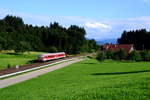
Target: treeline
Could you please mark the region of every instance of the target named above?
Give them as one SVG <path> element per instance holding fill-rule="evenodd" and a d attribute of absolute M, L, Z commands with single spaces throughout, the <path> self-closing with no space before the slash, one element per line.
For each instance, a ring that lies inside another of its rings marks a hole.
<path fill-rule="evenodd" d="M 40 26 L 34 26 L 26 24 L 25 25 L 22 19 L 22 18 L 14 16 L 7 15 L 5 18 L 0 20 L 0 50 L 15 50 L 16 52 L 33 51 L 37 51 L 54 52 L 58 52 L 63 51 L 69 54 L 74 54 L 82 52 L 92 52 L 99 48 L 98 47 L 96 44 L 96 42 L 94 39 L 90 40 L 88 40 L 85 38 L 86 32 L 84 28 L 74 25 L 72 25 L 68 28 L 63 27 L 56 22 L 54 23 L 52 23 L 48 26 L 44 26 L 38 27 Z"/>
<path fill-rule="evenodd" d="M 100 61 L 104 61 L 106 59 L 111 59 L 119 61 L 150 61 L 150 51 L 146 50 L 138 51 L 132 51 L 132 52 L 128 54 L 123 50 L 125 49 L 120 49 L 120 50 L 113 52 L 115 51 L 101 51 L 97 52 L 97 56 L 96 59 Z"/>
<path fill-rule="evenodd" d="M 121 38 L 118 39 L 118 43 L 121 44 L 134 44 L 135 48 L 138 50 L 149 50 L 150 48 L 150 44 L 149 46 L 150 40 L 150 32 L 145 29 L 139 29 L 141 30 L 136 30 L 130 31 L 126 32 L 128 31 L 124 31 L 121 37 Z"/>

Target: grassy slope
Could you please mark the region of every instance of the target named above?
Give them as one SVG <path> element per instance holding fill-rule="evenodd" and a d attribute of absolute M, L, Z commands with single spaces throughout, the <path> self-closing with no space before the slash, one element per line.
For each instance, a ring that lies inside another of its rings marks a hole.
<path fill-rule="evenodd" d="M 71 65 L 67 67 L 47 74 L 31 80 L 8 87 L 9 88 L 0 89 L 0 96 L 1 100 L 149 100 L 150 98 L 150 63 L 143 63 L 145 62 L 137 63 L 122 63 L 112 62 L 98 63 L 97 61 L 93 60 L 87 60 L 82 62 Z M 148 72 L 145 71 L 146 69 Z"/>
<path fill-rule="evenodd" d="M 12 53 L 7 54 L 9 53 L 0 53 L 0 69 L 4 69 L 7 68 L 8 63 L 9 64 L 12 66 L 25 64 L 32 60 L 36 59 L 37 55 L 41 54 L 43 52 L 29 52 L 31 53 L 19 54 L 21 55 L 16 55 Z"/>

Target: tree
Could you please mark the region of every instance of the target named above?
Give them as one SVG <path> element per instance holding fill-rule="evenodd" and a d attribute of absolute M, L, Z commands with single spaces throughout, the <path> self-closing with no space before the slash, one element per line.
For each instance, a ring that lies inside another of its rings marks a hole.
<path fill-rule="evenodd" d="M 30 44 L 28 42 L 20 41 L 17 45 L 15 49 L 15 52 L 18 53 L 23 53 L 29 51 L 31 48 Z"/>
<path fill-rule="evenodd" d="M 118 52 L 118 55 L 120 60 L 123 59 L 125 60 L 127 56 L 127 54 L 124 49 L 120 49 Z"/>
<path fill-rule="evenodd" d="M 97 55 L 96 59 L 99 61 L 104 61 L 106 58 L 106 56 L 104 52 L 98 52 Z"/>
<path fill-rule="evenodd" d="M 135 51 L 133 51 L 129 54 L 128 58 L 129 60 L 136 61 L 141 61 L 142 59 L 141 58 L 141 54 L 140 56 L 139 52 Z"/>
<path fill-rule="evenodd" d="M 0 52 L 2 49 L 2 45 L 0 43 Z"/>
<path fill-rule="evenodd" d="M 88 43 L 89 52 L 94 52 L 98 50 L 99 49 L 99 45 L 97 45 L 96 41 L 93 39 L 87 41 Z"/>
<path fill-rule="evenodd" d="M 72 25 L 68 28 L 66 28 L 60 25 L 56 22 L 50 24 L 50 26 L 34 26 L 26 24 L 25 25 L 22 19 L 22 18 L 15 16 L 7 15 L 5 18 L 0 20 L 0 41 L 1 49 L 6 50 L 10 50 L 14 49 L 17 52 L 24 52 L 27 50 L 28 52 L 28 48 L 33 51 L 42 51 L 49 52 L 47 51 L 58 52 L 63 51 L 69 54 L 74 54 L 82 52 L 91 52 L 96 51 L 96 50 L 98 47 L 95 40 L 87 40 L 85 37 L 86 33 L 85 29 L 76 25 Z"/>
<path fill-rule="evenodd" d="M 87 39 L 85 39 L 85 35 L 86 33 L 84 28 L 79 27 L 75 25 L 71 25 L 68 29 L 67 31 L 70 38 L 69 39 L 69 43 L 71 43 L 70 48 L 71 46 L 72 51 L 71 49 L 71 53 L 72 53 L 76 54 L 81 52 L 82 50 L 81 49 L 83 48 L 81 48 L 84 44 L 86 42 L 83 42 Z"/>
<path fill-rule="evenodd" d="M 120 60 L 126 60 L 127 58 L 127 54 L 124 49 L 120 49 L 120 50 L 116 52 L 115 51 L 113 55 L 113 59 L 118 60 L 122 61 Z"/>
<path fill-rule="evenodd" d="M 143 50 L 145 51 L 141 51 L 140 54 L 143 61 L 150 61 L 150 52 L 147 50 Z"/>
<path fill-rule="evenodd" d="M 144 49 L 149 50 L 150 48 L 150 44 L 149 46 L 150 40 L 150 32 L 146 31 L 146 29 L 139 29 L 141 30 L 137 30 L 127 31 L 129 32 L 125 31 L 123 32 L 121 37 L 118 39 L 118 43 L 121 44 L 134 44 L 135 48 L 138 50 L 146 50 Z"/>
<path fill-rule="evenodd" d="M 114 52 L 112 51 L 106 51 L 106 55 L 107 59 L 113 59 L 114 57 Z"/>
<path fill-rule="evenodd" d="M 49 51 L 47 52 L 54 53 L 58 52 L 57 48 L 53 46 L 50 46 L 49 49 Z"/>

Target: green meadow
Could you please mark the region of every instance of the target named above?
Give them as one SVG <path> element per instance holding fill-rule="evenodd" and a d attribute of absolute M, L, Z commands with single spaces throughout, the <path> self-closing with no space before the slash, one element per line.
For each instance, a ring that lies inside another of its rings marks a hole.
<path fill-rule="evenodd" d="M 29 61 L 35 60 L 37 57 L 37 55 L 44 53 L 42 52 L 32 52 L 21 54 L 16 54 L 12 51 L 7 51 L 9 52 L 1 52 L 0 55 L 0 69 L 4 69 L 8 68 L 8 66 L 12 67 L 16 65 L 21 65 L 31 63 Z"/>
<path fill-rule="evenodd" d="M 107 61 L 100 63 L 93 59 L 89 59 L 69 66 L 49 73 L 33 79 L 11 86 L 10 86 L 6 88 L 0 89 L 0 100 L 150 100 L 150 63 L 148 62 L 137 62 L 127 63 L 123 62 Z"/>

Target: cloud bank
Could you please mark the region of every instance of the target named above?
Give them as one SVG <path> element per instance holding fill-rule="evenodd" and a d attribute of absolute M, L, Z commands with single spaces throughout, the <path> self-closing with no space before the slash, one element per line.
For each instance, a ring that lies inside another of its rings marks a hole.
<path fill-rule="evenodd" d="M 121 36 L 122 32 L 125 30 L 131 30 L 145 28 L 148 30 L 150 30 L 150 16 L 142 16 L 134 18 L 116 19 L 108 20 L 104 20 L 89 18 L 87 18 L 79 16 L 47 16 L 31 14 L 21 13 L 13 12 L 9 10 L 0 8 L 0 17 L 1 19 L 8 15 L 8 14 L 17 16 L 22 17 L 26 25 L 27 24 L 31 24 L 40 26 L 44 25 L 45 26 L 49 26 L 50 22 L 55 22 L 55 21 L 60 23 L 61 25 L 66 27 L 67 28 L 71 25 L 77 25 L 85 28 L 86 32 L 87 32 L 86 37 L 90 39 L 95 38 L 93 39 L 99 40 L 110 39 L 114 38 L 115 39 Z"/>

